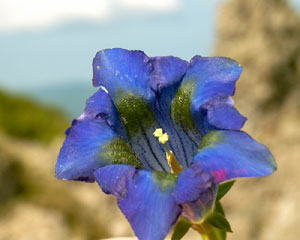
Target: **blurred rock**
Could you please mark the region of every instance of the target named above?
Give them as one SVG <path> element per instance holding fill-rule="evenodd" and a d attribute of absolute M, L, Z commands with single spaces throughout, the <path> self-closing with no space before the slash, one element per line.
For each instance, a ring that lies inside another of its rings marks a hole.
<path fill-rule="evenodd" d="M 299 126 L 300 112 L 300 18 L 293 10 L 285 0 L 231 0 L 226 2 L 220 11 L 218 30 L 219 37 L 216 49 L 216 55 L 227 56 L 240 62 L 243 67 L 243 73 L 237 85 L 237 90 L 235 98 L 237 107 L 249 120 L 244 129 L 259 141 L 267 145 L 276 158 L 278 165 L 278 170 L 274 175 L 261 179 L 239 180 L 231 192 L 225 198 L 224 204 L 235 234 L 230 234 L 228 239 L 259 240 L 299 239 L 300 231 L 299 224 L 300 220 L 299 211 L 300 194 L 298 190 L 300 179 L 298 172 L 300 165 L 299 159 L 300 153 L 300 130 Z"/>
<path fill-rule="evenodd" d="M 46 240 L 50 239 L 61 240 L 70 239 L 70 235 L 67 228 L 61 213 L 29 204 L 25 203 L 17 203 L 5 217 L 0 219 L 0 239 L 19 240 Z"/>
<path fill-rule="evenodd" d="M 216 54 L 229 57 L 234 59 L 241 63 L 244 68 L 242 76 L 238 83 L 236 97 L 238 106 L 240 106 L 246 115 L 251 114 L 265 108 L 276 107 L 280 107 L 294 95 L 298 95 L 293 97 L 295 103 L 299 107 L 300 97 L 299 93 L 300 87 L 300 20 L 298 15 L 289 5 L 287 1 L 283 0 L 229 0 L 220 10 L 218 25 L 218 39 L 216 49 Z"/>
<path fill-rule="evenodd" d="M 132 232 L 125 218 L 121 213 L 118 208 L 114 198 L 103 193 L 99 188 L 97 184 L 89 184 L 78 182 L 61 181 L 56 179 L 54 175 L 54 171 L 57 154 L 63 140 L 59 138 L 51 144 L 47 145 L 10 138 L 6 135 L 0 134 L 0 234 L 0 239 L 34 239 L 62 239 L 81 240 L 98 239 L 115 236 L 131 236 Z"/>

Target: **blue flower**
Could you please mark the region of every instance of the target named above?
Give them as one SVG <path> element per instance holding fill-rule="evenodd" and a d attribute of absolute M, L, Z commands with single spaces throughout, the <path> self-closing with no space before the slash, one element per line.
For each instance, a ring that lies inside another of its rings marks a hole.
<path fill-rule="evenodd" d="M 242 67 L 235 61 L 222 57 L 205 57 L 195 56 L 189 63 L 175 57 L 149 57 L 140 51 L 130 51 L 122 49 L 109 49 L 98 52 L 93 62 L 93 85 L 100 88 L 93 96 L 88 99 L 83 114 L 72 122 L 72 126 L 66 132 L 66 138 L 59 154 L 56 169 L 56 176 L 60 179 L 68 180 L 97 181 L 104 192 L 117 197 L 119 207 L 130 223 L 137 237 L 144 240 L 164 239 L 180 215 L 192 221 L 199 221 L 203 216 L 205 209 L 212 207 L 215 200 L 218 184 L 229 179 L 244 177 L 258 177 L 270 174 L 276 169 L 274 158 L 266 147 L 252 139 L 247 133 L 240 131 L 246 120 L 235 108 L 231 98 L 234 94 L 236 82 L 242 71 Z"/>

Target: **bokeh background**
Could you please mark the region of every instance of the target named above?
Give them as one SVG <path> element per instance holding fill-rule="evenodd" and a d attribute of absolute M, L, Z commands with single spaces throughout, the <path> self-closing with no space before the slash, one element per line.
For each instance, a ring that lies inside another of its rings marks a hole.
<path fill-rule="evenodd" d="M 0 0 L 0 240 L 43 240 L 54 239 L 89 240 L 109 237 L 133 235 L 128 223 L 118 209 L 113 198 L 102 193 L 96 184 L 58 181 L 54 177 L 54 170 L 57 154 L 64 138 L 64 131 L 69 125 L 72 118 L 79 116 L 84 107 L 85 101 L 96 89 L 92 89 L 92 59 L 97 51 L 105 48 L 118 47 L 143 50 L 150 56 L 175 55 L 187 60 L 196 54 L 204 56 L 221 55 L 238 60 L 245 69 L 238 83 L 235 99 L 237 108 L 249 119 L 244 128 L 255 138 L 269 147 L 277 160 L 279 171 L 267 178 L 239 180 L 223 201 L 228 217 L 235 233 L 228 236 L 228 240 L 298 240 L 300 235 L 300 193 L 299 189 L 300 147 L 300 0 L 90 0 L 25 0 Z M 200 239 L 192 230 L 184 239 Z"/>

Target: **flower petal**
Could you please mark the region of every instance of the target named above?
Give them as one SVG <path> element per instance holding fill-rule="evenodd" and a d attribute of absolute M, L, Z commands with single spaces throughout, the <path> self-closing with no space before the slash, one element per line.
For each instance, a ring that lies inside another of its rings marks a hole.
<path fill-rule="evenodd" d="M 155 98 L 157 110 L 164 112 L 164 107 L 170 108 L 170 104 L 175 95 L 177 90 L 188 67 L 188 62 L 176 57 L 169 56 L 167 57 L 151 57 L 150 61 L 153 67 L 151 74 L 150 86 L 152 90 L 155 94 Z"/>
<path fill-rule="evenodd" d="M 94 181 L 92 173 L 98 168 L 113 163 L 126 163 L 141 167 L 141 165 L 137 157 L 122 135 L 124 131 L 123 129 L 115 108 L 110 98 L 104 90 L 102 88 L 88 100 L 84 113 L 79 118 L 74 120 L 71 127 L 66 132 L 66 138 L 59 154 L 56 166 L 56 176 L 61 179 L 74 180 Z"/>
<path fill-rule="evenodd" d="M 276 163 L 271 153 L 264 145 L 257 142 L 248 135 L 247 133 L 238 131 L 212 131 L 204 137 L 199 147 L 198 151 L 193 160 L 193 164 L 197 164 L 203 169 L 210 172 L 214 175 L 217 182 L 225 181 L 233 178 L 246 177 L 258 177 L 268 175 L 276 170 Z"/>
<path fill-rule="evenodd" d="M 116 108 L 112 100 L 106 90 L 106 89 L 101 87 L 99 90 L 86 101 L 86 106 L 83 113 L 78 119 L 79 121 L 82 120 L 82 121 L 87 120 L 103 119 L 107 124 L 110 127 L 116 132 L 123 137 L 126 138 L 126 133 L 123 125 L 120 119 Z"/>
<path fill-rule="evenodd" d="M 188 66 L 187 62 L 175 57 L 147 57 L 142 51 L 130 51 L 122 49 L 109 49 L 98 52 L 93 62 L 94 74 L 93 82 L 95 86 L 102 86 L 106 88 L 111 96 L 114 102 L 125 127 L 129 142 L 141 160 L 145 168 L 162 171 L 170 170 L 165 157 L 165 151 L 163 147 L 152 135 L 155 129 L 162 127 L 171 137 L 169 142 L 170 148 L 174 150 L 175 154 L 182 152 L 179 140 L 173 127 L 169 117 L 170 102 L 175 94 L 185 72 Z M 181 156 L 177 159 L 183 159 Z"/>
<path fill-rule="evenodd" d="M 181 215 L 191 221 L 198 221 L 202 219 L 205 211 L 212 208 L 216 197 L 217 191 L 217 185 L 214 181 L 214 176 L 207 172 L 206 172 L 197 165 L 192 165 L 190 168 L 183 170 L 178 179 L 175 194 L 175 198 L 178 203 L 182 205 L 183 210 Z"/>
<path fill-rule="evenodd" d="M 144 99 L 150 100 L 154 100 L 154 92 L 156 96 L 166 95 L 163 97 L 168 97 L 170 102 L 177 89 L 178 84 L 186 70 L 188 64 L 187 62 L 175 57 L 148 57 L 141 51 L 130 51 L 125 49 L 116 48 L 112 49 L 106 49 L 98 52 L 95 57 L 93 63 L 93 82 L 94 86 L 104 86 L 113 98 L 114 102 L 118 102 L 121 92 L 130 93 L 134 95 L 143 96 Z M 163 89 L 167 89 L 169 94 L 161 91 Z"/>
<path fill-rule="evenodd" d="M 191 81 L 195 86 L 193 97 L 193 107 L 197 108 L 208 100 L 220 96 L 233 96 L 235 89 L 235 83 L 238 79 L 242 71 L 242 67 L 238 63 L 231 59 L 223 57 L 204 57 L 196 56 L 191 60 L 191 65 L 184 78 L 183 83 L 185 84 Z"/>
<path fill-rule="evenodd" d="M 150 74 L 153 69 L 150 59 L 141 51 L 132 51 L 116 48 L 103 50 L 97 53 L 93 63 L 93 69 L 94 73 L 93 82 L 94 86 L 102 86 L 107 89 L 115 104 L 121 119 L 125 127 L 129 142 L 140 159 L 143 165 L 147 169 L 151 169 L 167 171 L 168 166 L 165 160 L 165 154 L 163 148 L 154 138 L 152 134 L 158 126 L 149 102 L 154 99 L 154 94 L 150 87 Z"/>
<path fill-rule="evenodd" d="M 196 165 L 192 165 L 191 167 L 182 171 L 178 178 L 175 196 L 176 201 L 181 204 L 184 203 L 196 201 L 199 197 L 199 196 L 210 188 L 213 187 L 214 183 L 214 176 L 207 172 L 206 172 L 198 166 Z"/>
<path fill-rule="evenodd" d="M 232 99 L 228 96 L 233 96 L 235 89 L 235 83 L 238 79 L 242 71 L 242 67 L 236 62 L 230 59 L 222 57 L 205 57 L 196 56 L 192 60 L 189 68 L 183 80 L 175 99 L 174 104 L 176 100 L 182 102 L 183 109 L 179 111 L 173 111 L 173 119 L 178 122 L 182 122 L 182 127 L 189 131 L 192 136 L 195 131 L 196 126 L 203 135 L 212 130 L 217 129 L 240 130 L 246 120 L 238 111 L 234 109 Z"/>
<path fill-rule="evenodd" d="M 108 194 L 112 194 L 118 198 L 122 198 L 126 196 L 128 181 L 132 181 L 132 179 L 136 173 L 137 169 L 133 166 L 128 165 L 124 165 L 118 164 L 120 165 L 112 165 L 101 168 L 95 171 L 94 174 L 95 178 L 104 193 Z"/>
<path fill-rule="evenodd" d="M 149 58 L 141 51 L 129 51 L 124 49 L 118 48 L 112 49 L 106 49 L 99 52 L 96 55 L 93 62 L 93 68 L 94 74 L 93 79 L 93 83 L 95 87 L 104 86 L 112 97 L 116 104 L 120 98 L 120 93 L 130 93 L 134 95 L 142 96 L 146 99 L 150 99 L 153 94 L 149 87 L 150 75 L 151 70 L 152 72 L 152 66 L 149 62 Z"/>
<path fill-rule="evenodd" d="M 121 165 L 113 165 L 98 169 L 95 173 L 95 177 L 100 186 L 105 192 L 114 194 L 118 199 L 118 203 L 120 208 L 127 218 L 131 225 L 138 239 L 145 240 L 150 240 L 155 239 L 160 240 L 164 239 L 177 219 L 180 214 L 181 209 L 175 200 L 173 196 L 176 184 L 175 175 L 159 172 L 151 172 L 147 170 L 136 170 L 135 172 L 133 167 Z"/>
<path fill-rule="evenodd" d="M 243 126 L 246 120 L 246 118 L 239 114 L 239 113 L 234 107 L 234 106 L 223 101 L 221 103 L 217 104 L 216 104 L 212 107 L 208 107 L 207 111 L 206 122 L 206 128 L 209 129 L 223 129 L 240 130 Z"/>

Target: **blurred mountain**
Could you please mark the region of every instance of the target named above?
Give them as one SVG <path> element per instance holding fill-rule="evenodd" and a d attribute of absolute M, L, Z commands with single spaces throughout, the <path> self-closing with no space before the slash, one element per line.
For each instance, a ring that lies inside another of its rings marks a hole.
<path fill-rule="evenodd" d="M 6 134 L 18 138 L 40 141 L 45 142 L 49 142 L 54 139 L 57 135 L 61 135 L 65 130 L 69 124 L 66 116 L 56 109 L 52 107 L 45 105 L 40 104 L 33 100 L 26 97 L 19 96 L 11 94 L 5 92 L 0 90 L 0 130 Z"/>
<path fill-rule="evenodd" d="M 260 240 L 275 240 L 284 239 L 295 240 L 299 239 L 300 231 L 299 225 L 300 199 L 299 184 L 300 180 L 298 170 L 300 166 L 299 158 L 300 154 L 300 130 L 299 126 L 300 112 L 300 19 L 298 15 L 286 0 L 228 0 L 220 10 L 218 25 L 218 40 L 216 48 L 216 55 L 227 56 L 240 62 L 243 67 L 243 73 L 237 85 L 237 91 L 235 97 L 237 108 L 249 119 L 244 129 L 251 134 L 254 138 L 267 145 L 276 158 L 278 165 L 278 170 L 274 175 L 260 179 L 238 181 L 234 189 L 225 199 L 225 209 L 229 210 L 228 215 L 235 233 L 227 239 Z"/>
<path fill-rule="evenodd" d="M 46 104 L 50 104 L 60 109 L 67 115 L 73 118 L 80 116 L 84 109 L 86 100 L 98 89 L 93 87 L 91 81 L 87 82 L 73 82 L 51 85 L 43 87 L 33 88 L 27 91 L 28 95 Z"/>

